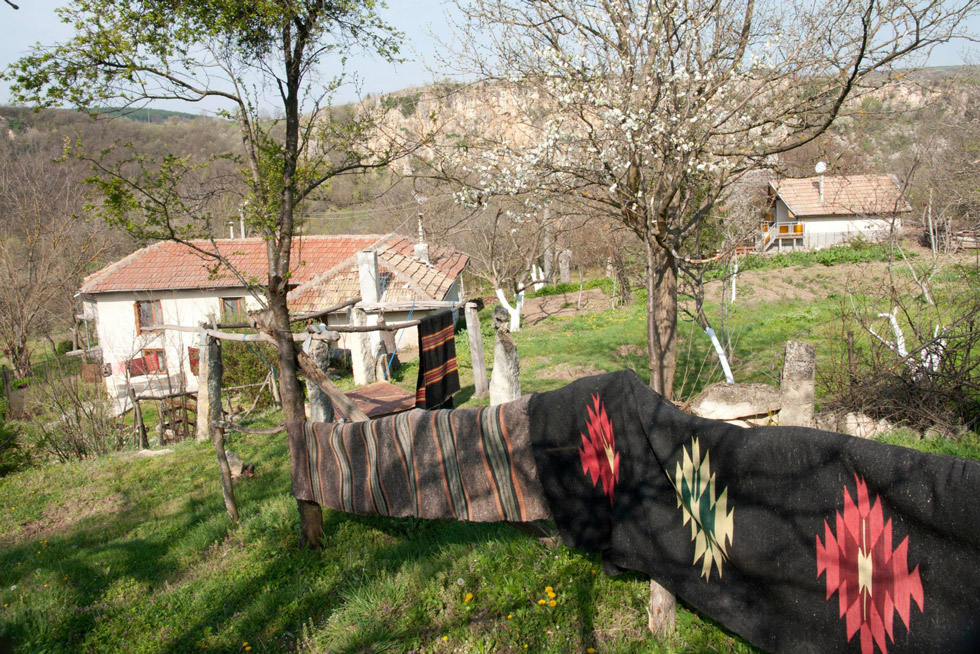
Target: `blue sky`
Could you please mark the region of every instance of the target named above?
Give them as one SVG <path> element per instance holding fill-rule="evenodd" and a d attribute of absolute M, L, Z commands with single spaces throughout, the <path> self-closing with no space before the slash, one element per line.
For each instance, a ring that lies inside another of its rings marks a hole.
<path fill-rule="evenodd" d="M 445 41 L 452 41 L 452 31 L 446 14 L 453 6 L 445 0 L 389 0 L 389 7 L 383 13 L 388 22 L 406 34 L 405 54 L 410 60 L 399 64 L 389 64 L 376 58 L 354 57 L 349 66 L 361 78 L 360 89 L 348 88 L 338 94 L 337 101 L 347 102 L 367 93 L 378 94 L 427 83 L 443 75 L 428 70 L 439 65 L 434 56 L 439 47 L 432 35 Z M 53 10 L 65 0 L 14 0 L 21 8 L 16 11 L 0 2 L 0 69 L 24 55 L 35 42 L 50 43 L 66 39 L 71 36 L 70 30 L 59 21 Z M 960 43 L 943 45 L 936 49 L 929 61 L 930 66 L 962 64 L 970 44 Z M 9 91 L 5 83 L 0 83 L 0 104 L 9 103 Z M 980 34 L 980 15 L 972 20 L 972 31 Z"/>

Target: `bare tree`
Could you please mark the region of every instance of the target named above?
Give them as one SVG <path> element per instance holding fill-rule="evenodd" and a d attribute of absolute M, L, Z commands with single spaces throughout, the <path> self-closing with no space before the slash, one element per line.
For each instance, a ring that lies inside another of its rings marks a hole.
<path fill-rule="evenodd" d="M 31 363 L 31 339 L 50 334 L 52 330 L 69 328 L 73 321 L 73 296 L 85 271 L 106 252 L 105 229 L 81 217 L 84 201 L 81 181 L 84 176 L 77 165 L 67 162 L 58 163 L 53 160 L 61 154 L 61 149 L 37 134 L 11 139 L 0 139 L 0 273 L 5 282 L 0 287 L 0 348 L 10 360 L 19 375 L 28 375 Z"/>
<path fill-rule="evenodd" d="M 541 194 L 575 199 L 622 222 L 636 233 L 646 248 L 647 332 L 651 387 L 670 398 L 676 364 L 677 279 L 679 264 L 697 265 L 720 255 L 715 251 L 699 251 L 694 237 L 727 187 L 751 170 L 766 166 L 772 157 L 820 137 L 847 108 L 846 100 L 888 83 L 897 64 L 918 64 L 929 48 L 959 34 L 978 1 L 889 3 L 828 0 L 818 3 L 739 0 L 638 3 L 622 0 L 475 0 L 459 5 L 466 17 L 453 59 L 463 71 L 480 75 L 483 91 L 507 97 L 497 114 L 475 112 L 469 132 L 446 143 L 446 166 L 468 167 L 477 177 L 471 198 L 485 203 L 497 195 Z"/>

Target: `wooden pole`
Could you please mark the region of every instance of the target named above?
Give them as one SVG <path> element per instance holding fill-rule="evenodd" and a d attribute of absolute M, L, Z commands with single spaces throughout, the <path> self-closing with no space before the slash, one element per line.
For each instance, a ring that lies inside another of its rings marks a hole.
<path fill-rule="evenodd" d="M 138 398 L 136 396 L 135 391 L 130 385 L 129 390 L 129 397 L 133 405 L 134 413 L 134 424 L 137 436 L 137 446 L 141 449 L 148 449 L 149 446 L 147 434 Z"/>
<path fill-rule="evenodd" d="M 359 408 L 341 391 L 327 377 L 316 365 L 309 355 L 301 350 L 296 354 L 299 365 L 307 378 L 312 379 L 321 390 L 326 393 L 336 408 L 341 411 L 351 422 L 368 421 L 369 417 Z"/>
<path fill-rule="evenodd" d="M 476 397 L 486 397 L 489 387 L 481 328 L 479 321 L 477 308 L 475 303 L 467 302 L 464 308 L 468 339 L 474 377 L 475 393 Z"/>
<path fill-rule="evenodd" d="M 207 336 L 201 350 L 202 365 L 206 349 L 208 360 L 208 384 L 209 403 L 207 409 L 207 425 L 215 451 L 219 466 L 224 503 L 229 516 L 233 522 L 237 522 L 239 518 L 237 504 L 234 495 L 230 468 L 225 449 L 225 437 L 223 429 L 214 427 L 214 423 L 222 421 L 221 398 L 221 383 L 223 372 L 220 347 L 220 340 L 211 336 Z"/>
<path fill-rule="evenodd" d="M 225 441 L 224 430 L 219 427 L 212 427 L 212 437 L 220 468 L 222 489 L 224 501 L 229 517 L 233 522 L 237 522 L 239 518 L 237 506 L 234 494 L 230 467 L 225 449 Z"/>

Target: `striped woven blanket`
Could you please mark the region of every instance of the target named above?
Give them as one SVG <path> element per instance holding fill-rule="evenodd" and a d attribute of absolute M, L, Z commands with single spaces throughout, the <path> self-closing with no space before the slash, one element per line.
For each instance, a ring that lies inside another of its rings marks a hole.
<path fill-rule="evenodd" d="M 452 396 L 460 390 L 455 344 L 453 312 L 447 309 L 427 316 L 422 319 L 418 328 L 420 355 L 420 361 L 416 391 L 416 408 L 425 409 L 453 408 Z"/>
<path fill-rule="evenodd" d="M 528 398 L 504 405 L 476 409 L 431 411 L 415 410 L 366 422 L 352 423 L 307 423 L 305 433 L 308 464 L 293 477 L 295 497 L 346 512 L 396 517 L 445 518 L 479 522 L 500 521 L 526 522 L 544 518 L 549 515 L 537 475 L 529 439 L 527 406 Z"/>

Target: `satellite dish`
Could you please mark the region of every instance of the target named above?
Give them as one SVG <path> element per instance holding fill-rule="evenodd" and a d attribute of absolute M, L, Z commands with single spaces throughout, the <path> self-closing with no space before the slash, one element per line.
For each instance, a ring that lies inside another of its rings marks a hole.
<path fill-rule="evenodd" d="M 815 169 L 816 174 L 821 175 L 827 170 L 827 164 L 821 161 L 816 164 Z"/>

